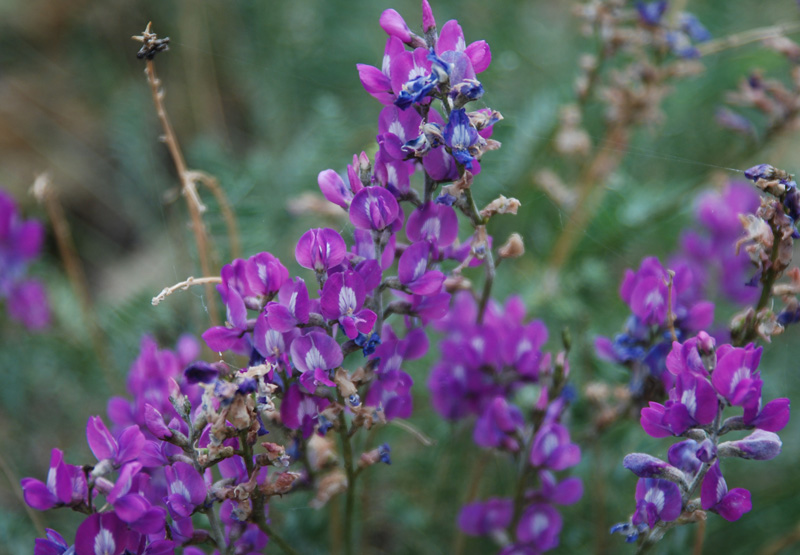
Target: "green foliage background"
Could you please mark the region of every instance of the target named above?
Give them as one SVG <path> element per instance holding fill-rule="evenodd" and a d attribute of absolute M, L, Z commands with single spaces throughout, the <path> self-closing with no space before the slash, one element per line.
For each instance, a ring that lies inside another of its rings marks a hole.
<path fill-rule="evenodd" d="M 200 334 L 209 324 L 202 289 L 178 293 L 154 309 L 149 299 L 163 288 L 199 271 L 188 219 L 166 149 L 157 141 L 160 131 L 135 43 L 128 39 L 152 20 L 158 34 L 172 37 L 170 52 L 156 58 L 169 110 L 190 166 L 218 176 L 237 213 L 245 256 L 268 249 L 296 272 L 292 251 L 297 237 L 311 225 L 350 229 L 346 219 L 289 212 L 286 206 L 301 193 L 317 193 L 316 174 L 327 167 L 342 170 L 354 152 L 373 149 L 380 104 L 361 90 L 354 64 L 380 65 L 385 38 L 376 21 L 384 8 L 395 7 L 415 29 L 420 24 L 417 1 L 315 0 L 284 2 L 249 0 L 5 0 L 0 3 L 0 186 L 13 191 L 27 216 L 47 218 L 26 191 L 38 172 L 48 171 L 64 205 L 88 279 L 107 358 L 101 363 L 50 234 L 44 259 L 31 270 L 48 282 L 56 321 L 50 333 L 32 335 L 5 318 L 0 323 L 0 553 L 31 553 L 38 523 L 57 528 L 70 540 L 81 517 L 57 511 L 31 516 L 19 499 L 19 478 L 46 476 L 51 446 L 64 448 L 68 462 L 79 464 L 92 458 L 83 438 L 87 417 L 104 413 L 107 397 L 124 392 L 124 377 L 145 332 L 170 347 L 182 332 Z M 581 36 L 569 2 L 437 0 L 432 7 L 439 23 L 457 17 L 469 41 L 485 38 L 492 46 L 493 64 L 481 78 L 487 92 L 483 101 L 506 116 L 493 135 L 505 146 L 487 155 L 473 189 L 481 206 L 502 193 L 522 200 L 519 216 L 495 220 L 489 230 L 500 242 L 513 230 L 524 235 L 526 257 L 500 266 L 496 295 L 522 294 L 533 317 L 544 319 L 551 331 L 550 350 L 559 349 L 559 329 L 568 324 L 573 337 L 572 371 L 578 390 L 592 379 L 625 385 L 626 373 L 593 357 L 593 337 L 617 333 L 627 313 L 616 292 L 622 272 L 646 255 L 668 256 L 682 229 L 693 225 L 693 201 L 698 191 L 737 175 L 710 166 L 745 168 L 761 161 L 796 170 L 797 134 L 787 132 L 765 146 L 716 128 L 712 116 L 728 90 L 755 68 L 786 78 L 788 64 L 755 44 L 708 57 L 703 75 L 678 84 L 664 105 L 664 124 L 636 131 L 622 166 L 604 186 L 608 191 L 569 265 L 556 277 L 546 274 L 546 261 L 556 236 L 570 221 L 532 181 L 532 172 L 547 165 L 569 176 L 572 169 L 556 158 L 549 141 L 560 105 L 573 100 L 572 85 L 580 53 L 595 49 L 594 41 Z M 395 426 L 378 431 L 369 441 L 392 443 L 394 465 L 368 471 L 359 494 L 367 505 L 360 521 L 363 553 L 450 553 L 461 541 L 465 553 L 491 553 L 488 541 L 456 538 L 453 521 L 470 487 L 483 497 L 511 491 L 507 461 L 485 454 L 471 443 L 471 426 L 444 423 L 429 407 L 425 382 L 432 355 L 410 367 L 418 394 L 413 424 L 438 443 L 427 448 Z M 635 450 L 666 456 L 669 440 L 652 440 L 633 422 L 620 422 L 589 444 L 578 469 L 587 490 L 580 504 L 565 509 L 560 553 L 625 553 L 633 550 L 606 531 L 632 511 L 635 477 L 621 468 L 622 455 Z M 752 489 L 754 510 L 735 525 L 710 515 L 704 552 L 753 553 L 795 534 L 800 520 L 797 417 L 783 430 L 784 453 L 773 462 L 729 461 L 724 469 L 729 486 Z M 689 7 L 716 37 L 800 17 L 795 1 L 689 1 Z M 307 508 L 308 496 L 294 495 L 271 504 L 273 523 L 303 553 L 323 553 L 337 532 L 327 512 Z M 799 395 L 797 329 L 791 329 L 767 348 L 762 364 L 766 398 Z M 209 225 L 220 264 L 230 260 L 220 209 L 207 192 Z M 660 553 L 686 553 L 695 540 L 695 526 L 673 531 L 655 550 Z M 575 438 L 583 438 L 593 410 L 579 395 L 570 419 Z M 591 101 L 587 125 L 596 143 L 602 133 L 602 104 Z M 720 306 L 718 323 L 731 311 Z"/>

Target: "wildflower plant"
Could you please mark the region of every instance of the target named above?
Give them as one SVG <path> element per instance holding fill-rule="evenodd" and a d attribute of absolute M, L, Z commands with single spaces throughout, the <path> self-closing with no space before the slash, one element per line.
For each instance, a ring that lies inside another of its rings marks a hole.
<path fill-rule="evenodd" d="M 572 523 L 562 511 L 584 498 L 583 480 L 573 474 L 587 452 L 581 441 L 634 414 L 646 436 L 678 440 L 660 456 L 636 452 L 623 457 L 623 466 L 637 476 L 631 516 L 611 529 L 646 552 L 676 526 L 704 522 L 709 511 L 734 522 L 758 506 L 757 498 L 725 477 L 731 457 L 766 463 L 781 454 L 791 401 L 761 395 L 771 373 L 761 361 L 763 346 L 800 319 L 800 269 L 791 265 L 800 201 L 793 175 L 764 163 L 742 173 L 755 187 L 737 181 L 701 196 L 694 211 L 698 226 L 683 232 L 671 257 L 648 256 L 626 272 L 617 292 L 630 312 L 620 334 L 595 340 L 596 356 L 624 368 L 627 387 L 619 388 L 615 407 L 596 381 L 580 392 L 571 381 L 590 364 L 565 327 L 556 350 L 546 348 L 550 334 L 544 320 L 531 318 L 524 295 L 495 298 L 496 273 L 524 254 L 523 232 L 499 236 L 496 217 L 517 214 L 522 205 L 515 197 L 486 195 L 483 159 L 502 147 L 492 135 L 504 116 L 484 103 L 483 74 L 491 67 L 492 51 L 485 40 L 468 41 L 456 19 L 438 26 L 428 0 L 422 0 L 421 25 L 409 25 L 397 11 L 387 8 L 377 20 L 387 37 L 380 64 L 355 66 L 362 87 L 375 101 L 375 142 L 338 169 L 321 170 L 316 177 L 322 198 L 309 205 L 345 224 L 316 223 L 293 239 L 289 256 L 277 250 L 240 254 L 235 222 L 222 189 L 212 176 L 188 168 L 167 114 L 155 63 L 171 46 L 148 25 L 137 39 L 158 115 L 186 203 L 202 275 L 166 288 L 152 301 L 155 306 L 175 292 L 197 285 L 205 287 L 209 321 L 199 339 L 185 334 L 168 350 L 146 335 L 128 372 L 127 394 L 109 399 L 105 415 L 89 415 L 84 433 L 91 459 L 78 462 L 67 450 L 52 448 L 46 477 L 21 479 L 22 498 L 35 511 L 66 507 L 84 516 L 73 535 L 49 529 L 35 542 L 34 555 L 197 555 L 302 551 L 303 544 L 281 526 L 292 518 L 283 497 L 302 500 L 314 511 L 329 511 L 333 552 L 366 551 L 367 511 L 357 507 L 378 494 L 367 486 L 372 474 L 392 472 L 415 455 L 397 448 L 384 426 L 393 423 L 423 437 L 407 420 L 429 398 L 433 414 L 472 440 L 463 460 L 493 461 L 504 480 L 473 479 L 453 505 L 454 552 L 460 552 L 470 535 L 502 555 L 542 553 L 558 548 Z M 598 200 L 591 189 L 611 179 L 637 127 L 661 124 L 663 102 L 675 83 L 703 71 L 698 59 L 717 48 L 706 28 L 678 2 L 581 1 L 574 10 L 586 32 L 599 38 L 597 55 L 583 56 L 572 103 L 563 105 L 549 136 L 575 189 L 546 167 L 535 176 L 569 213 L 569 225 L 554 240 L 547 269 L 563 269 Z M 12 316 L 34 329 L 49 320 L 41 287 L 25 278 L 27 264 L 40 250 L 43 227 L 20 219 L 13 201 L 0 193 L 0 293 Z M 737 101 L 768 114 L 770 130 L 783 130 L 778 113 L 794 119 L 793 89 L 751 79 Z M 213 232 L 205 223 L 200 187 L 211 189 L 227 226 L 232 260 L 216 267 Z M 570 404 L 582 394 L 594 404 L 589 435 L 577 434 Z M 604 137 L 598 145 L 583 126 L 593 100 L 601 103 Z M 796 64 L 796 44 L 777 40 L 770 45 Z M 737 312 L 727 327 L 717 321 L 732 304 Z"/>

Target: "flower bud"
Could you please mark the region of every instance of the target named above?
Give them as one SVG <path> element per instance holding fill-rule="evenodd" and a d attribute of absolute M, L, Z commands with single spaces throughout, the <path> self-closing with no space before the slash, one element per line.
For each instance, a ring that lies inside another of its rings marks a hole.
<path fill-rule="evenodd" d="M 517 258 L 523 255 L 525 251 L 522 237 L 517 233 L 513 233 L 508 239 L 504 245 L 500 247 L 498 253 L 501 258 Z"/>
<path fill-rule="evenodd" d="M 641 478 L 657 478 L 667 480 L 683 486 L 686 484 L 685 474 L 677 468 L 655 457 L 645 453 L 632 453 L 625 456 L 623 462 L 623 466 Z"/>
<path fill-rule="evenodd" d="M 736 457 L 755 460 L 769 460 L 775 457 L 781 453 L 782 443 L 778 435 L 772 432 L 761 430 L 757 430 L 741 440 L 725 442 L 718 446 L 718 457 Z"/>

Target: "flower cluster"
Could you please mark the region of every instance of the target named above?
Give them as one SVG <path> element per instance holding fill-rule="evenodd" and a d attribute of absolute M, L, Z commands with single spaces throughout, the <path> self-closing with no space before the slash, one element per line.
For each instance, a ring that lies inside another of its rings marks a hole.
<path fill-rule="evenodd" d="M 714 339 L 703 331 L 683 343 L 674 342 L 667 359 L 667 370 L 675 377 L 675 384 L 669 391 L 669 399 L 663 404 L 653 402 L 641 411 L 641 426 L 652 437 L 689 437 L 669 448 L 668 463 L 648 454 L 635 453 L 625 456 L 624 465 L 640 478 L 636 491 L 636 509 L 628 522 L 615 525 L 611 531 L 625 534 L 629 542 L 640 540 L 644 545 L 658 541 L 668 527 L 704 518 L 702 511 L 716 512 L 729 521 L 737 520 L 752 508 L 749 490 L 738 488 L 729 490 L 721 471 L 720 460 L 731 457 L 758 460 L 770 460 L 780 453 L 782 443 L 776 433 L 785 427 L 789 419 L 789 399 L 781 398 L 762 404 L 762 380 L 758 368 L 762 349 L 751 344 L 739 348 L 728 344 L 716 347 Z M 756 430 L 743 439 L 721 442 L 723 435 L 736 430 Z M 723 418 L 723 412 L 729 407 L 740 407 L 743 413 Z M 699 487 L 700 499 L 693 498 Z"/>
<path fill-rule="evenodd" d="M 716 116 L 717 123 L 723 127 L 752 138 L 768 139 L 785 130 L 790 131 L 797 128 L 800 111 L 800 45 L 786 36 L 777 35 L 764 38 L 762 43 L 764 47 L 781 55 L 787 60 L 790 70 L 788 78 L 784 80 L 766 77 L 760 70 L 752 71 L 740 81 L 738 89 L 729 93 L 726 97 L 727 104 L 736 108 L 721 107 L 717 109 Z M 751 114 L 760 114 L 754 118 Z"/>
<path fill-rule="evenodd" d="M 445 418 L 453 421 L 475 416 L 473 439 L 478 446 L 507 453 L 521 465 L 514 497 L 493 498 L 464 506 L 459 517 L 459 526 L 466 534 L 502 537 L 503 553 L 538 553 L 557 547 L 563 520 L 553 504 L 572 504 L 582 496 L 582 485 L 578 478 L 557 479 L 555 473 L 576 465 L 580 460 L 580 449 L 570 439 L 569 431 L 560 419 L 570 397 L 570 389 L 565 387 L 570 368 L 564 351 L 554 358 L 540 350 L 547 339 L 547 330 L 541 321 L 524 322 L 525 310 L 520 298 L 511 298 L 503 308 L 491 302 L 482 320 L 475 300 L 466 292 L 456 296 L 452 311 L 435 326 L 446 335 L 441 344 L 442 359 L 433 367 L 429 381 L 434 407 Z M 534 405 L 525 404 L 523 390 L 537 387 L 539 396 Z"/>
<path fill-rule="evenodd" d="M 30 477 L 21 481 L 25 501 L 38 511 L 64 506 L 86 514 L 86 518 L 76 532 L 73 552 L 80 555 L 97 553 L 151 555 L 174 553 L 174 547 L 192 535 L 191 513 L 205 509 L 208 498 L 206 481 L 211 479 L 210 471 L 202 474 L 189 455 L 190 451 L 177 446 L 176 437 L 185 439 L 189 432 L 180 407 L 169 403 L 185 394 L 199 399 L 199 390 L 181 378 L 182 368 L 197 355 L 199 344 L 187 336 L 179 341 L 177 351 L 159 350 L 151 338 L 143 338 L 140 355 L 131 367 L 128 386 L 132 401 L 119 397 L 109 401 L 109 414 L 115 426 L 110 430 L 100 416 L 89 417 L 86 429 L 86 440 L 97 462 L 82 466 L 66 464 L 62 450 L 53 449 L 46 483 Z M 35 554 L 66 553 L 72 548 L 56 531 L 48 530 L 47 539 L 37 539 Z M 163 438 L 172 438 L 173 444 L 164 443 Z"/>
<path fill-rule="evenodd" d="M 632 312 L 626 323 L 624 331 L 612 340 L 600 336 L 594 345 L 601 358 L 629 367 L 631 374 L 630 390 L 634 398 L 645 401 L 652 398 L 659 398 L 661 393 L 670 389 L 674 383 L 674 377 L 666 371 L 665 360 L 673 338 L 681 339 L 708 327 L 713 322 L 714 304 L 703 299 L 700 282 L 688 264 L 678 263 L 671 272 L 664 268 L 655 257 L 644 259 L 638 271 L 627 269 L 620 290 L 620 295 Z"/>
<path fill-rule="evenodd" d="M 681 238 L 681 249 L 673 258 L 676 264 L 683 262 L 687 264 L 701 287 L 708 287 L 712 284 L 718 284 L 719 292 L 729 301 L 742 305 L 750 305 L 758 299 L 758 292 L 753 283 L 750 259 L 744 251 L 738 252 L 735 248 L 736 242 L 741 238 L 742 226 L 740 215 L 755 213 L 760 203 L 759 196 L 752 186 L 742 182 L 730 182 L 720 191 L 708 191 L 698 197 L 695 212 L 696 221 L 703 227 L 697 231 L 691 230 L 684 233 Z"/>
<path fill-rule="evenodd" d="M 50 311 L 45 289 L 41 282 L 26 276 L 28 264 L 39 255 L 44 237 L 44 228 L 40 222 L 33 220 L 22 220 L 14 199 L 0 189 L 0 298 L 6 302 L 9 315 L 15 320 L 21 323 L 31 330 L 41 330 L 50 324 Z"/>

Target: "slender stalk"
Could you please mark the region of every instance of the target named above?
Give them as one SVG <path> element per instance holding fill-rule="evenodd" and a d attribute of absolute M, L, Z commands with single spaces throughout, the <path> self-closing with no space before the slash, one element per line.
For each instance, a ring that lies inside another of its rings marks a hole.
<path fill-rule="evenodd" d="M 164 93 L 161 87 L 161 83 L 156 74 L 153 60 L 149 58 L 146 62 L 146 74 L 151 90 L 157 114 L 163 130 L 163 139 L 169 151 L 181 182 L 181 191 L 186 201 L 192 224 L 192 228 L 195 238 L 201 269 L 204 275 L 209 275 L 213 274 L 209 257 L 209 246 L 205 228 L 202 218 L 205 207 L 200 200 L 192 173 L 188 169 L 177 139 L 163 103 Z M 212 284 L 206 284 L 205 288 L 209 310 L 209 314 L 212 324 L 218 325 L 217 303 Z"/>
<path fill-rule="evenodd" d="M 717 53 L 722 51 L 771 38 L 783 36 L 783 35 L 800 31 L 800 21 L 793 21 L 782 24 L 752 29 L 717 39 L 706 42 L 697 46 L 700 56 L 706 56 Z"/>
<path fill-rule="evenodd" d="M 33 186 L 33 192 L 38 201 L 44 205 L 52 225 L 60 257 L 65 269 L 73 292 L 78 299 L 83 319 L 88 331 L 90 340 L 107 385 L 111 390 L 115 389 L 116 380 L 112 377 L 113 361 L 107 350 L 108 340 L 98 323 L 90 293 L 87 279 L 72 236 L 70 227 L 62 206 L 47 174 L 41 174 L 36 179 Z"/>
<path fill-rule="evenodd" d="M 203 511 L 206 515 L 208 519 L 212 535 L 221 553 L 227 553 L 227 546 L 221 525 L 213 506 L 212 506 Z"/>
<path fill-rule="evenodd" d="M 187 290 L 192 286 L 196 285 L 217 284 L 222 282 L 221 277 L 215 276 L 196 278 L 190 276 L 185 280 L 174 285 L 164 288 L 157 296 L 153 298 L 151 302 L 153 306 L 157 306 L 159 304 L 169 296 L 179 290 Z"/>
<path fill-rule="evenodd" d="M 577 243 L 602 196 L 605 188 L 596 188 L 596 184 L 603 181 L 619 163 L 626 149 L 628 141 L 628 129 L 622 124 L 618 124 L 609 129 L 602 143 L 597 149 L 597 153 L 579 180 L 577 199 L 575 207 L 569 216 L 567 224 L 562 230 L 552 250 L 549 263 L 551 271 L 558 272 L 569 259 Z M 597 194 L 593 194 L 598 189 Z"/>
<path fill-rule="evenodd" d="M 733 338 L 733 344 L 738 347 L 743 346 L 757 338 L 757 314 L 768 305 L 772 295 L 772 290 L 776 280 L 779 276 L 779 272 L 774 271 L 775 263 L 777 262 L 780 252 L 780 233 L 775 226 L 771 226 L 773 233 L 773 244 L 770 256 L 770 267 L 764 274 L 761 281 L 762 285 L 761 293 L 757 304 L 754 310 L 755 316 L 740 339 Z"/>
<path fill-rule="evenodd" d="M 21 502 L 38 535 L 45 536 L 45 529 L 40 517 L 25 501 L 21 488 L 19 487 L 20 481 L 15 474 L 10 465 L 5 458 L 0 450 L 0 468 L 10 484 L 14 494 Z"/>
<path fill-rule="evenodd" d="M 482 323 L 491 293 L 495 276 L 495 266 L 493 256 L 490 249 L 487 248 L 487 251 L 484 259 L 485 273 L 485 279 L 481 297 L 479 303 L 479 307 L 477 319 L 478 324 Z"/>
<path fill-rule="evenodd" d="M 198 171 L 193 171 L 192 174 L 197 181 L 210 189 L 218 204 L 226 224 L 228 237 L 230 242 L 231 254 L 233 258 L 237 258 L 241 257 L 241 247 L 237 224 L 235 215 L 227 198 L 217 179 L 211 175 Z"/>
<path fill-rule="evenodd" d="M 285 539 L 280 536 L 264 521 L 263 521 L 257 525 L 268 536 L 270 541 L 276 544 L 288 555 L 300 555 L 298 551 L 293 548 Z"/>
<path fill-rule="evenodd" d="M 342 442 L 342 449 L 345 469 L 348 481 L 345 500 L 344 545 L 346 555 L 351 555 L 353 552 L 353 522 L 355 491 L 355 483 L 356 475 L 353 464 L 353 453 L 344 412 L 339 412 L 339 432 Z"/>

